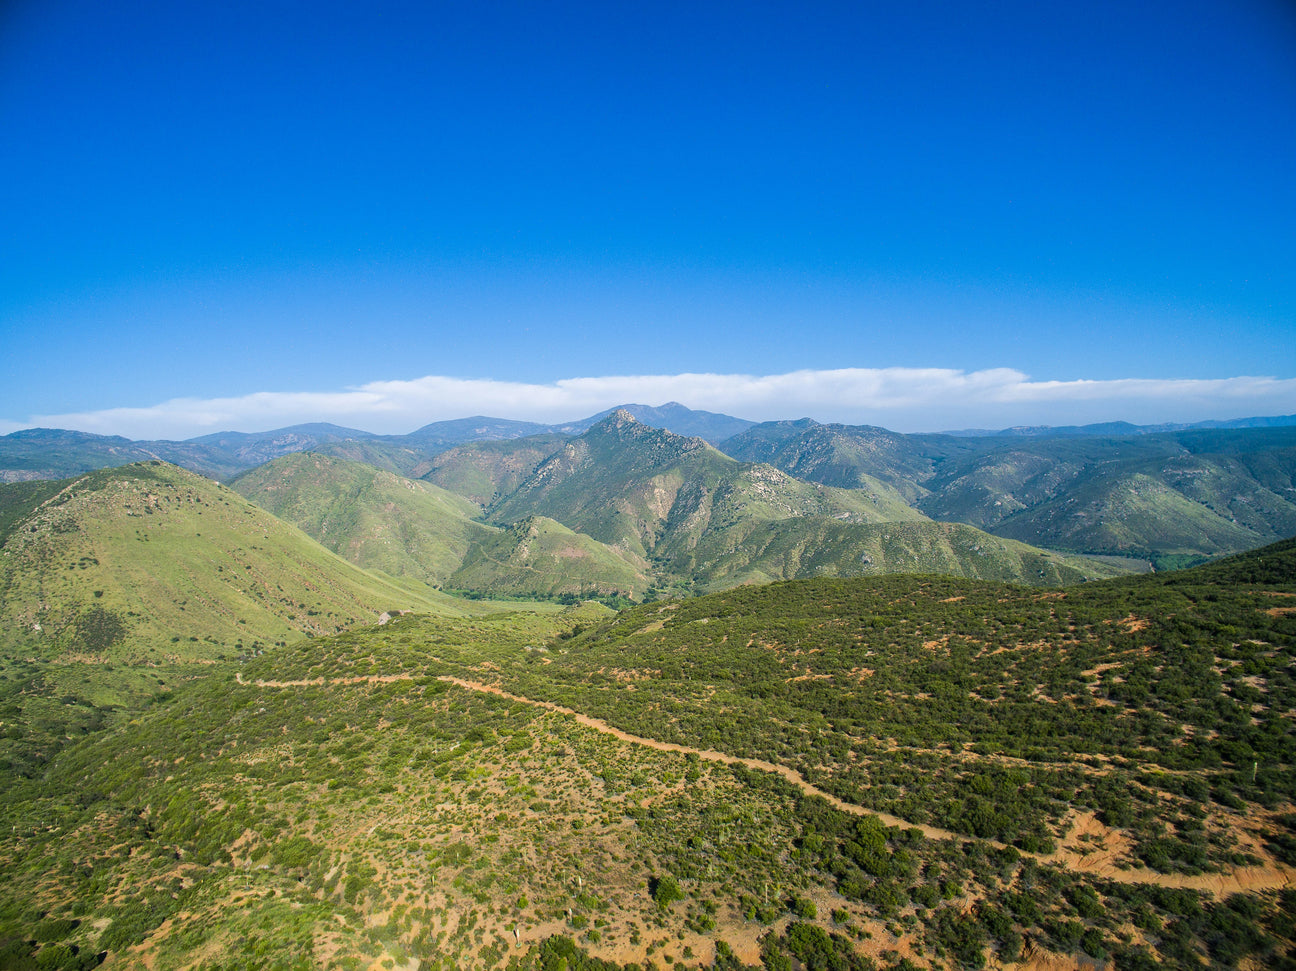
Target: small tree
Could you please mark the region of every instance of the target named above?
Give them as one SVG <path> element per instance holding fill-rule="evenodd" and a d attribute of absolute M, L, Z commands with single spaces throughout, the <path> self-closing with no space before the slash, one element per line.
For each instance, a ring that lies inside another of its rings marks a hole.
<path fill-rule="evenodd" d="M 676 880 L 669 876 L 654 879 L 651 889 L 652 898 L 659 908 L 666 909 L 672 902 L 684 900 L 685 896 Z"/>

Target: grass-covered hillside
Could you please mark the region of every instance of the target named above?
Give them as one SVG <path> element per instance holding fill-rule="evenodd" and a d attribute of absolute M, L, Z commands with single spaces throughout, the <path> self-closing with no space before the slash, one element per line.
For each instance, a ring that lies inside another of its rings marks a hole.
<path fill-rule="evenodd" d="M 1122 436 L 957 437 L 933 435 L 902 435 L 866 426 L 824 425 L 803 421 L 760 424 L 724 443 L 725 452 L 748 461 L 766 461 L 809 481 L 853 488 L 873 476 L 902 491 L 915 506 L 933 519 L 960 522 L 1043 548 L 1150 558 L 1161 567 L 1177 567 L 1216 555 L 1253 548 L 1296 533 L 1296 428 L 1202 429 Z"/>
<path fill-rule="evenodd" d="M 762 968 L 1293 968 L 1296 793 L 1290 713 L 1296 708 L 1296 545 L 1291 543 L 1198 571 L 1106 581 L 1058 592 L 928 576 L 796 581 L 632 608 L 470 618 L 405 616 L 387 625 L 283 646 L 180 686 L 128 724 L 89 733 L 4 792 L 0 858 L 9 891 L 0 903 L 0 952 L 11 966 L 154 968 L 258 967 L 599 969 Z"/>
<path fill-rule="evenodd" d="M 711 591 L 747 584 L 806 577 L 859 577 L 901 573 L 934 573 L 1039 586 L 1061 586 L 1128 573 L 1125 563 L 1109 563 L 1091 558 L 1053 553 L 960 524 L 928 521 L 868 524 L 847 522 L 823 516 L 780 520 L 747 520 L 703 536 L 695 546 L 684 548 L 666 561 L 666 572 L 682 577 L 697 577 L 697 589 Z"/>
<path fill-rule="evenodd" d="M 208 657 L 306 634 L 332 633 L 357 623 L 373 623 L 384 610 L 455 611 L 454 600 L 434 591 L 401 586 L 363 572 L 227 488 L 176 467 L 153 461 L 89 474 L 63 483 L 60 490 L 11 523 L 0 556 L 0 584 L 5 622 L 0 646 L 46 657 L 79 652 L 174 651 L 178 632 L 202 631 Z"/>
<path fill-rule="evenodd" d="M 410 576 L 432 584 L 444 583 L 462 562 L 469 548 L 490 533 L 490 528 L 472 519 L 480 512 L 471 501 L 433 485 L 348 460 L 307 452 L 285 456 L 242 475 L 231 483 L 231 488 L 281 519 L 294 524 L 329 549 L 365 569 L 378 569 L 393 575 Z"/>
<path fill-rule="evenodd" d="M 494 528 L 469 551 L 449 582 L 453 588 L 478 593 L 483 591 L 504 594 L 589 598 L 602 597 L 643 598 L 652 581 L 644 562 L 544 517 L 532 515 L 506 528 Z"/>
<path fill-rule="evenodd" d="M 506 529 L 474 520 L 481 510 L 470 500 L 424 481 L 411 480 L 380 469 L 315 453 L 298 453 L 266 464 L 234 480 L 234 489 L 359 566 L 477 595 L 530 596 L 640 596 L 649 585 L 644 564 L 544 517 L 530 517 Z"/>
<path fill-rule="evenodd" d="M 378 622 L 382 614 L 402 610 L 457 614 L 488 609 L 488 604 L 467 605 L 432 589 L 366 574 L 229 489 L 176 467 L 153 461 L 57 482 L 19 483 L 0 487 L 4 529 L 0 534 L 0 776 L 4 788 L 22 778 L 39 776 L 48 760 L 71 741 L 124 720 L 226 660 L 254 656 L 279 645 Z"/>
<path fill-rule="evenodd" d="M 536 469 L 539 465 L 562 447 L 568 440 L 567 436 L 549 434 L 506 440 L 471 443 L 451 448 L 430 460 L 430 468 L 423 476 L 426 480 L 469 498 L 484 509 L 491 507 L 514 492 Z"/>

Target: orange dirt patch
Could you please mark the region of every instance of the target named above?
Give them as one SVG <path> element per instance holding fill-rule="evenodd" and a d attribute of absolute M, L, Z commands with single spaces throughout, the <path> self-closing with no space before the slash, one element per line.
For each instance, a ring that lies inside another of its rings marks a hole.
<path fill-rule="evenodd" d="M 1077 956 L 1058 954 L 1047 950 L 1029 941 L 1022 953 L 1022 960 L 1015 967 L 1024 971 L 1086 971 L 1095 967 L 1092 961 L 1082 961 Z"/>
<path fill-rule="evenodd" d="M 1150 623 L 1145 619 L 1137 618 L 1135 615 L 1131 614 L 1117 623 L 1128 632 L 1133 633 L 1147 629 Z"/>
<path fill-rule="evenodd" d="M 612 668 L 603 667 L 598 670 L 597 674 L 610 676 L 620 682 L 633 682 L 662 675 L 660 669 L 642 669 L 634 668 L 630 669 Z"/>
<path fill-rule="evenodd" d="M 1073 827 L 1068 833 L 1060 848 L 1054 854 L 1056 860 L 1064 864 L 1067 868 L 1082 872 L 1093 873 L 1109 870 L 1122 858 L 1126 856 L 1132 844 L 1128 836 L 1101 823 L 1093 812 L 1076 814 Z"/>
<path fill-rule="evenodd" d="M 589 553 L 575 546 L 566 546 L 555 551 L 555 555 L 562 558 L 570 559 L 589 558 Z"/>
<path fill-rule="evenodd" d="M 1081 672 L 1082 676 L 1087 677 L 1094 677 L 1106 671 L 1123 667 L 1123 664 L 1119 662 L 1111 662 L 1098 665 L 1090 669 Z"/>

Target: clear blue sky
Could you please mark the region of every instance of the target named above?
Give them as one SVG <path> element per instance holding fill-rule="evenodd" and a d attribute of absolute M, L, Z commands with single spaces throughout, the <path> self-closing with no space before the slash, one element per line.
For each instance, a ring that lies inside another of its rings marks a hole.
<path fill-rule="evenodd" d="M 10 428 L 42 416 L 264 392 L 323 392 L 430 375 L 540 384 L 581 376 L 700 373 L 775 375 L 803 368 L 1013 368 L 1037 380 L 1296 378 L 1296 6 L 1280 0 L 795 4 L 333 3 L 11 0 L 0 6 L 0 412 Z"/>

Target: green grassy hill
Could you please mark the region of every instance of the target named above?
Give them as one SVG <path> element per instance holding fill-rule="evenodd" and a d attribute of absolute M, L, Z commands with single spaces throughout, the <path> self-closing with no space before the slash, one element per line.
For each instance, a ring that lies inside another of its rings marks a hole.
<path fill-rule="evenodd" d="M 697 442 L 639 425 L 629 425 L 622 438 L 599 431 L 572 444 L 572 454 L 585 453 L 588 463 L 571 471 L 553 492 L 548 472 L 536 475 L 546 508 L 558 507 L 577 522 L 622 537 L 620 546 L 607 545 L 544 516 L 528 515 L 507 527 L 491 527 L 469 518 L 478 510 L 472 502 L 425 482 L 415 482 L 370 467 L 312 453 L 286 456 L 236 479 L 232 487 L 358 565 L 478 594 L 556 596 L 650 595 L 659 591 L 699 591 L 801 576 L 854 576 L 898 572 L 937 572 L 1042 585 L 1076 582 L 1119 572 L 1108 565 L 1053 555 L 965 527 L 923 521 L 869 524 L 882 508 L 915 519 L 915 514 L 884 491 L 839 490 L 799 482 L 767 466 L 736 464 Z M 496 475 L 509 464 L 530 465 L 547 443 L 521 440 L 464 447 L 444 469 L 455 470 L 461 483 L 482 470 Z M 641 510 L 640 529 L 655 498 L 662 521 L 650 528 L 652 564 L 616 531 L 630 523 L 626 511 Z M 497 517 L 522 503 L 521 495 L 496 507 Z M 671 488 L 676 491 L 668 501 L 659 497 Z"/>
<path fill-rule="evenodd" d="M 471 501 L 428 483 L 411 480 L 389 472 L 343 459 L 307 452 L 285 456 L 242 475 L 231 483 L 231 488 L 281 519 L 294 524 L 329 549 L 361 567 L 414 578 L 430 584 L 443 584 L 460 566 L 470 547 L 491 538 L 491 528 L 472 520 L 480 511 Z"/>
<path fill-rule="evenodd" d="M 638 594 L 649 586 L 642 561 L 635 562 L 602 544 L 550 520 L 534 517 L 504 529 L 473 520 L 480 510 L 472 501 L 427 482 L 406 479 L 389 472 L 312 452 L 284 457 L 237 478 L 231 487 L 359 566 L 479 595 L 530 596 Z"/>
<path fill-rule="evenodd" d="M 804 577 L 856 577 L 903 573 L 931 573 L 1036 586 L 1058 586 L 1125 574 L 1128 568 L 1080 556 L 1053 553 L 957 523 L 920 522 L 855 524 L 824 517 L 809 517 L 786 520 L 749 522 L 706 535 L 696 546 L 669 559 L 666 569 L 674 574 L 701 577 L 700 590 L 714 591 L 741 584 L 760 583 Z"/>
<path fill-rule="evenodd" d="M 0 506 L 9 525 L 0 540 L 0 789 L 41 774 L 58 752 L 78 738 L 119 723 L 222 665 L 298 641 L 380 621 L 381 614 L 401 610 L 454 614 L 490 609 L 490 604 L 469 605 L 417 583 L 399 582 L 365 573 L 224 486 L 156 460 L 55 482 L 0 487 Z"/>
<path fill-rule="evenodd" d="M 583 534 L 577 533 L 552 520 L 536 516 L 526 518 L 505 529 L 492 530 L 469 550 L 461 565 L 447 583 L 452 588 L 473 591 L 489 591 L 497 595 L 520 595 L 598 597 L 617 595 L 641 599 L 651 582 L 644 562 L 635 563 L 627 556 Z"/>
<path fill-rule="evenodd" d="M 367 574 L 227 488 L 176 467 L 155 461 L 90 474 L 63 483 L 59 491 L 12 525 L 0 551 L 0 595 L 5 613 L 0 648 L 48 657 L 84 652 L 112 657 L 150 652 L 196 654 L 204 656 L 232 655 L 251 646 L 337 631 L 356 623 L 374 623 L 382 612 L 399 608 L 456 612 L 455 600 L 434 591 L 401 585 Z"/>
<path fill-rule="evenodd" d="M 430 468 L 431 453 L 419 447 L 401 442 L 376 439 L 364 439 L 348 441 L 322 443 L 309 449 L 316 454 L 325 455 L 378 468 L 408 478 L 419 478 Z"/>

